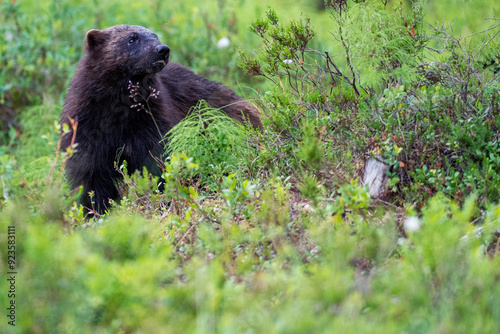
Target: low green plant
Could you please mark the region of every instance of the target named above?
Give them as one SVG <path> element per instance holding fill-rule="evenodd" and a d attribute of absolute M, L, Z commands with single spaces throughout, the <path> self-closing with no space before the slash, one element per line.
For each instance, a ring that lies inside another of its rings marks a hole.
<path fill-rule="evenodd" d="M 232 173 L 223 179 L 222 184 L 221 196 L 225 199 L 227 208 L 229 208 L 231 214 L 235 217 L 242 215 L 247 219 L 250 219 L 255 212 L 255 208 L 248 204 L 253 198 L 257 185 L 256 181 L 252 182 L 247 179 L 241 181 L 236 178 L 236 174 Z"/>
<path fill-rule="evenodd" d="M 298 213 L 286 181 L 275 178 L 262 185 L 241 182 L 233 176 L 227 179 L 226 199 L 236 201 L 227 205 L 228 210 L 254 208 L 254 214 L 233 216 L 224 209 L 217 215 L 217 222 L 203 219 L 194 208 L 183 220 L 177 215 L 150 218 L 131 212 L 116 212 L 73 232 L 61 227 L 62 220 L 58 215 L 36 214 L 21 209 L 26 203 L 14 202 L 0 218 L 0 231 L 7 231 L 7 226 L 15 226 L 17 267 L 16 285 L 24 292 L 16 295 L 17 320 L 15 329 L 49 331 L 54 328 L 62 332 L 92 333 L 111 330 L 126 331 L 207 331 L 230 332 L 234 330 L 287 333 L 291 331 L 317 332 L 326 330 L 391 332 L 432 331 L 445 327 L 451 330 L 477 333 L 500 326 L 495 300 L 500 294 L 494 279 L 499 273 L 496 239 L 500 209 L 490 205 L 481 232 L 470 222 L 477 213 L 476 198 L 468 198 L 461 207 L 442 196 L 434 197 L 407 231 L 407 238 L 401 238 L 393 217 L 370 213 L 370 202 L 363 187 L 354 182 L 341 188 L 334 212 L 320 205 L 315 208 L 335 215 L 306 210 Z M 8 290 L 10 282 L 1 280 L 0 289 Z M 0 239 L 3 245 L 8 233 L 0 232 Z M 44 207 L 55 199 L 47 197 Z M 193 202 L 187 201 L 185 208 L 190 207 Z M 7 326 L 6 333 L 15 332 Z"/>
<path fill-rule="evenodd" d="M 316 170 L 319 169 L 320 165 L 324 158 L 324 151 L 321 139 L 317 137 L 315 131 L 314 127 L 310 124 L 304 123 L 302 127 L 303 132 L 303 136 L 297 155 L 298 158 L 312 170 Z"/>
<path fill-rule="evenodd" d="M 248 138 L 248 132 L 241 124 L 229 117 L 220 110 L 209 107 L 207 103 L 203 101 L 193 108 L 187 116 L 166 135 L 166 150 L 172 154 L 179 154 L 183 152 L 197 161 L 199 168 L 196 173 L 203 183 L 217 189 L 219 175 L 241 170 L 252 151 Z"/>

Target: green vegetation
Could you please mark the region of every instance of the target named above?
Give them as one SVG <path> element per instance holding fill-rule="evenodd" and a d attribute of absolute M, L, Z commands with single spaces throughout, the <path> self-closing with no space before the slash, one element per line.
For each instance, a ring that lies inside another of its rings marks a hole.
<path fill-rule="evenodd" d="M 1 1 L 0 50 L 0 249 L 3 264 L 0 285 L 0 304 L 4 309 L 1 333 L 310 333 L 495 333 L 500 327 L 500 203 L 500 54 L 500 24 L 490 1 L 395 2 L 377 1 L 332 1 L 325 10 L 305 1 L 267 5 L 264 1 L 148 3 L 45 1 Z M 221 81 L 252 101 L 263 114 L 263 133 L 244 128 L 202 103 L 165 140 L 169 155 L 160 181 L 144 170 L 125 177 L 125 197 L 106 215 L 89 219 L 75 202 L 79 190 L 69 189 L 62 176 L 67 153 L 58 149 L 58 120 L 66 89 L 80 55 L 86 30 L 124 23 L 146 25 L 171 47 L 173 59 L 212 79 Z M 371 198 L 362 180 L 364 162 L 373 156 L 389 165 L 387 188 L 379 198 Z M 16 328 L 7 324 L 6 308 L 10 305 L 7 250 L 9 226 L 16 226 Z M 224 36 L 231 42 L 225 48 L 217 45 Z"/>
<path fill-rule="evenodd" d="M 191 111 L 189 115 L 167 134 L 165 139 L 167 152 L 173 155 L 184 153 L 195 158 L 200 167 L 194 175 L 198 175 L 204 183 L 212 184 L 213 190 L 218 190 L 216 186 L 221 175 L 233 172 L 245 167 L 249 163 L 245 160 L 251 153 L 251 149 L 245 129 L 240 123 L 234 120 L 218 109 L 213 109 L 203 100 L 198 106 Z"/>

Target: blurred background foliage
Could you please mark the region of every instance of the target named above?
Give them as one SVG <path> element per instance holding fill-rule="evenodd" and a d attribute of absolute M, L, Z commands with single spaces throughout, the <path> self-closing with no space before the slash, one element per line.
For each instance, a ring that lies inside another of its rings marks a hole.
<path fill-rule="evenodd" d="M 237 0 L 161 2 L 1 0 L 0 13 L 0 252 L 5 273 L 7 226 L 16 226 L 18 282 L 16 329 L 1 323 L 1 333 L 167 333 L 171 332 L 278 333 L 328 332 L 423 333 L 432 332 L 493 333 L 500 327 L 499 286 L 500 186 L 499 23 L 494 2 L 487 0 L 401 1 L 330 1 L 292 1 Z M 57 149 L 59 131 L 58 120 L 67 88 L 83 50 L 86 31 L 124 23 L 142 25 L 153 31 L 172 49 L 172 59 L 207 77 L 224 83 L 255 104 L 263 114 L 263 134 L 215 123 L 219 140 L 193 140 L 188 135 L 205 130 L 185 121 L 182 125 L 193 131 L 177 131 L 177 143 L 196 146 L 189 157 L 179 151 L 166 162 L 163 193 L 158 192 L 158 182 L 142 170 L 126 178 L 126 197 L 104 216 L 87 219 L 75 201 L 79 193 L 65 185 L 63 173 L 65 154 Z M 389 188 L 378 198 L 371 198 L 361 180 L 365 161 L 374 156 L 388 165 Z M 0 305 L 7 305 L 7 280 L 0 280 Z M 231 147 L 236 137 L 240 146 Z"/>

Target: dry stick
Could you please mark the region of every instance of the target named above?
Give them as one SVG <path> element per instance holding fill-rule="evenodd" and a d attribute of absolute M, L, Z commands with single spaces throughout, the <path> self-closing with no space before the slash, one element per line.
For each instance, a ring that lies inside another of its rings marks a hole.
<path fill-rule="evenodd" d="M 299 62 L 299 64 L 305 76 L 309 78 L 314 87 L 317 87 L 318 85 L 310 76 L 310 71 L 307 70 L 304 66 L 306 63 L 305 54 L 306 51 L 304 47 L 302 47 L 301 51 L 300 49 L 301 62 Z M 304 80 L 301 80 L 301 87 L 303 90 L 304 84 Z M 308 65 L 310 65 L 311 64 L 306 64 Z"/>
<path fill-rule="evenodd" d="M 186 199 L 182 199 L 185 201 L 196 206 L 196 208 L 207 221 L 211 221 L 213 223 L 220 224 L 216 219 L 209 217 L 207 213 L 200 207 L 198 203 L 197 203 L 193 200 L 189 201 Z M 177 243 L 176 241 L 174 245 L 177 245 L 181 243 L 188 235 L 198 224 L 197 222 L 193 222 L 190 227 Z"/>
<path fill-rule="evenodd" d="M 487 85 L 491 84 L 494 80 L 498 79 L 500 75 L 500 72 L 499 72 L 485 85 Z"/>
<path fill-rule="evenodd" d="M 331 76 L 333 75 L 338 77 L 342 80 L 346 81 L 348 84 L 354 88 L 357 95 L 360 95 L 355 83 L 347 76 L 341 72 L 341 71 L 332 59 L 327 50 L 324 54 L 316 50 L 312 49 L 308 50 L 306 50 L 306 52 L 312 52 L 317 54 L 325 59 L 326 64 L 328 72 Z M 359 85 L 365 92 L 367 92 L 365 88 L 363 86 Z M 335 71 L 331 69 L 330 65 L 334 67 Z M 333 81 L 333 76 L 332 79 Z"/>
<path fill-rule="evenodd" d="M 343 46 L 346 51 L 346 60 L 349 67 L 351 71 L 352 77 L 352 86 L 354 89 L 357 95 L 359 96 L 360 94 L 356 86 L 356 77 L 351 61 L 350 57 L 349 48 L 343 36 L 342 26 L 339 21 L 339 33 L 341 42 Z M 342 14 L 342 10 L 339 13 L 339 18 L 341 18 Z"/>
<path fill-rule="evenodd" d="M 351 72 L 352 76 L 352 86 L 354 89 L 357 95 L 359 96 L 360 94 L 356 86 L 356 77 L 350 58 L 349 53 L 349 49 L 347 45 L 344 40 L 342 33 L 342 28 L 340 25 L 339 28 L 340 38 L 344 47 L 346 51 L 346 60 Z"/>
<path fill-rule="evenodd" d="M 156 128 L 161 138 L 163 136 L 160 130 L 154 117 L 152 111 L 151 113 L 151 108 L 149 104 L 149 100 L 152 95 L 151 93 L 151 89 L 150 88 L 150 93 L 148 97 L 145 100 L 144 98 L 141 94 L 141 96 L 145 101 L 147 106 L 147 110 L 145 110 L 151 117 Z M 157 94 L 161 93 L 160 92 L 159 90 Z"/>
<path fill-rule="evenodd" d="M 336 83 L 335 81 L 334 74 L 331 69 L 328 60 L 329 56 L 328 51 L 325 51 L 326 59 L 325 64 L 326 62 L 327 69 L 332 81 L 332 84 L 330 88 L 330 95 L 334 94 L 333 93 L 333 88 L 336 87 Z"/>
<path fill-rule="evenodd" d="M 326 58 L 327 67 L 330 68 L 328 64 L 332 64 L 337 72 L 336 75 L 348 82 L 349 85 L 353 86 L 353 84 L 349 78 L 341 72 L 337 65 L 335 64 L 328 53 L 329 52 L 325 52 Z M 356 91 L 356 92 L 359 96 L 359 92 Z"/>
<path fill-rule="evenodd" d="M 288 81 L 290 85 L 290 86 L 295 92 L 299 93 L 298 85 L 297 80 L 298 82 L 298 68 L 295 69 L 296 74 L 294 75 L 291 74 L 289 69 L 287 68 L 285 72 L 283 73 L 288 77 Z M 295 79 L 295 84 L 296 82 L 295 88 L 292 81 L 292 78 Z M 280 58 L 279 61 L 282 61 Z"/>
<path fill-rule="evenodd" d="M 192 223 L 190 227 L 186 232 L 181 238 L 179 241 L 174 243 L 174 246 L 176 246 L 183 242 L 184 240 L 194 227 L 197 226 L 197 223 Z"/>
<path fill-rule="evenodd" d="M 470 34 L 470 35 L 463 37 L 464 39 L 467 38 L 472 37 L 476 35 L 486 33 L 499 27 L 500 27 L 500 24 L 496 24 L 496 25 L 491 26 L 482 31 Z M 477 53 L 478 54 L 483 50 L 485 46 L 491 42 L 500 32 L 500 31 L 497 31 L 490 40 L 489 40 L 483 44 Z M 493 20 L 495 20 L 494 18 Z"/>
<path fill-rule="evenodd" d="M 165 165 L 163 161 L 159 158 L 153 155 L 151 151 L 149 151 L 149 153 L 150 155 L 157 164 L 157 165 L 161 170 L 165 170 Z"/>

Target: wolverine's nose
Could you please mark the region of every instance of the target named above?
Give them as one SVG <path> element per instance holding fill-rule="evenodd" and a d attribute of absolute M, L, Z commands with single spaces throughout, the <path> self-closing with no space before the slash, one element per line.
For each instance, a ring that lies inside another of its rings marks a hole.
<path fill-rule="evenodd" d="M 164 58 L 168 56 L 170 51 L 169 47 L 165 45 L 158 45 L 156 48 L 157 52 L 162 56 L 164 57 Z"/>

